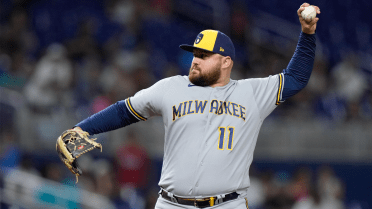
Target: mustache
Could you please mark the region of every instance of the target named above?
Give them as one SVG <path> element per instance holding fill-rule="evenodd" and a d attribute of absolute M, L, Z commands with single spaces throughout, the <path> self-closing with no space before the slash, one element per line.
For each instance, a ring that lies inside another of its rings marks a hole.
<path fill-rule="evenodd" d="M 192 72 L 194 68 L 195 71 L 196 70 L 201 71 L 200 68 L 199 68 L 195 65 L 191 67 L 190 66 L 189 72 Z"/>

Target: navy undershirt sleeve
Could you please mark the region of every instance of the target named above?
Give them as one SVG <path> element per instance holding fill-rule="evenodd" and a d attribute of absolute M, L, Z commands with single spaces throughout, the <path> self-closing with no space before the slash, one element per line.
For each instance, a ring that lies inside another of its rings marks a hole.
<path fill-rule="evenodd" d="M 125 104 L 124 100 L 116 103 L 97 113 L 78 123 L 75 127 L 77 126 L 91 135 L 107 132 L 113 130 L 124 127 L 131 124 L 140 121 L 132 115 L 129 111 Z"/>
<path fill-rule="evenodd" d="M 292 58 L 287 67 L 288 68 L 283 70 L 284 78 L 284 86 L 282 94 L 282 101 L 283 101 L 294 95 L 304 88 L 307 84 L 310 78 L 313 67 L 315 56 L 315 52 L 316 46 L 315 42 L 316 38 L 315 39 L 315 34 L 306 34 L 301 32 L 297 47 Z"/>

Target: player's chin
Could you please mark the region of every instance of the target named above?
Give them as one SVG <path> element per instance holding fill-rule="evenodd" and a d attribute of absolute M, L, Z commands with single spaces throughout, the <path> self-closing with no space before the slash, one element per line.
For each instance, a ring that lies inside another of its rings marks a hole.
<path fill-rule="evenodd" d="M 199 79 L 200 81 L 200 76 L 196 75 L 198 74 L 192 73 L 190 71 L 189 77 L 188 75 L 190 82 L 194 83 L 192 84 L 198 83 Z"/>

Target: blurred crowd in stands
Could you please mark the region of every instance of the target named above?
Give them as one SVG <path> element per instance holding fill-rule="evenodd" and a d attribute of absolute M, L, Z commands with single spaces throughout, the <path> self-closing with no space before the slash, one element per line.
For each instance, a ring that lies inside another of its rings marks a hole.
<path fill-rule="evenodd" d="M 120 149 L 113 159 L 94 159 L 87 155 L 80 161 L 85 174 L 80 177 L 78 182 L 75 186 L 75 178 L 69 173 L 67 174 L 64 166 L 60 163 L 46 163 L 41 170 L 37 170 L 28 159 L 23 159 L 20 163 L 17 168 L 22 171 L 73 187 L 79 189 L 100 195 L 107 199 L 115 208 L 132 209 L 153 209 L 157 199 L 159 189 L 154 182 L 150 183 L 153 170 L 150 165 L 146 154 L 132 138 L 128 144 Z M 253 166 L 251 170 L 251 185 L 248 191 L 249 209 L 350 209 L 365 208 L 358 204 L 346 204 L 344 200 L 345 196 L 345 186 L 342 181 L 335 173 L 331 166 L 321 165 L 314 170 L 309 167 L 303 166 L 299 166 L 292 174 L 286 171 L 275 172 L 269 169 L 265 170 L 258 170 Z M 56 201 L 53 198 L 37 195 L 37 202 L 45 206 Z M 16 197 L 28 190 L 20 184 L 32 184 L 32 179 L 27 179 L 27 181 L 18 180 L 19 183 Z M 70 208 L 84 208 L 77 200 L 69 205 L 60 201 L 59 206 Z M 39 193 L 48 192 L 42 184 L 34 187 L 33 193 Z M 4 188 L 16 187 L 10 183 L 9 177 L 5 177 L 3 182 Z M 9 204 L 0 201 L 2 208 L 8 208 L 7 206 L 17 206 L 17 203 Z M 49 187 L 50 192 L 55 187 Z M 17 201 L 22 201 L 21 197 Z M 6 191 L 2 194 L 5 196 Z M 72 205 L 76 207 L 69 207 Z"/>
<path fill-rule="evenodd" d="M 263 77 L 281 72 L 287 65 L 295 49 L 296 42 L 284 47 L 290 49 L 279 53 L 267 45 L 255 43 L 251 38 L 254 27 L 254 19 L 243 1 L 232 1 L 227 5 L 229 17 L 225 19 L 229 25 L 210 24 L 193 19 L 175 7 L 181 1 L 161 0 L 103 0 L 91 1 L 55 0 L 51 1 L 3 0 L 0 4 L 0 155 L 1 175 L 6 176 L 5 168 L 17 168 L 42 177 L 66 184 L 75 179 L 57 159 L 49 161 L 42 159 L 38 153 L 52 151 L 57 136 L 86 117 L 130 96 L 163 78 L 175 75 L 186 75 L 192 56 L 178 49 L 179 44 L 192 43 L 198 32 L 206 28 L 216 27 L 232 37 L 236 47 L 238 60 L 234 63 L 233 79 Z M 153 120 L 142 126 L 127 129 L 115 135 L 101 135 L 100 139 L 112 141 L 107 146 L 111 152 L 98 159 L 88 155 L 81 159 L 84 173 L 76 187 L 110 198 L 120 208 L 152 208 L 157 198 L 157 182 L 160 172 L 161 162 L 154 162 L 154 158 L 161 159 L 161 151 L 151 150 L 156 148 L 162 150 L 161 133 L 152 133 L 162 128 L 160 120 Z M 279 117 L 284 120 L 320 118 L 333 124 L 342 124 L 352 121 L 366 123 L 372 122 L 372 103 L 371 68 L 360 67 L 361 59 L 358 52 L 352 50 L 340 54 L 339 59 L 327 57 L 324 47 L 317 54 L 312 75 L 307 87 L 276 110 L 271 117 Z M 252 170 L 250 197 L 250 208 L 273 209 L 289 208 L 298 209 L 317 208 L 342 209 L 345 187 L 329 166 L 319 167 L 315 178 L 309 168 L 300 168 L 294 174 Z M 361 35 L 366 41 L 362 45 L 371 46 L 370 28 L 363 28 Z M 4 188 L 7 178 L 1 178 L 0 188 Z M 198 6 L 201 1 L 189 1 Z M 222 8 L 212 8 L 218 12 Z M 152 137 L 155 142 L 148 142 Z M 296 9 L 292 13 L 296 17 Z"/>

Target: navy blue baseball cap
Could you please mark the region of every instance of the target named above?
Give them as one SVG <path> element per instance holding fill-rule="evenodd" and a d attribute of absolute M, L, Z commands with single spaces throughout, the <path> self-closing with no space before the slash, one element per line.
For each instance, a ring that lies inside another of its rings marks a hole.
<path fill-rule="evenodd" d="M 235 48 L 231 40 L 228 36 L 221 32 L 217 30 L 204 30 L 198 34 L 193 45 L 189 45 L 185 44 L 180 45 L 180 48 L 187 51 L 191 52 L 195 49 L 200 49 L 208 51 L 215 53 L 217 53 L 223 56 L 230 56 L 233 61 L 235 58 Z"/>

